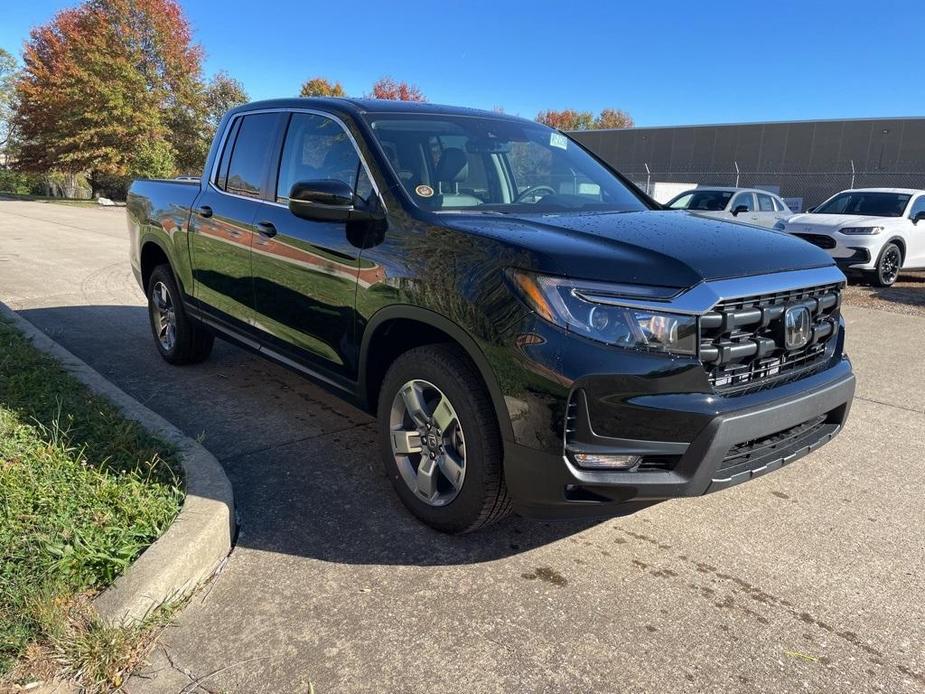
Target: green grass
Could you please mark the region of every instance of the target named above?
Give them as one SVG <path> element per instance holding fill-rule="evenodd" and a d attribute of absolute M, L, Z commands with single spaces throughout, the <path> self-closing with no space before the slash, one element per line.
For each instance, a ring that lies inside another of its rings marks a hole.
<path fill-rule="evenodd" d="M 115 661 L 131 649 L 131 631 L 109 630 L 99 624 L 87 607 L 89 597 L 112 582 L 175 519 L 184 498 L 174 452 L 136 423 L 124 419 L 110 403 L 92 394 L 49 357 L 37 351 L 10 324 L 0 321 L 0 676 L 14 668 L 21 671 L 24 658 L 40 653 L 63 668 L 64 675 L 118 672 Z"/>

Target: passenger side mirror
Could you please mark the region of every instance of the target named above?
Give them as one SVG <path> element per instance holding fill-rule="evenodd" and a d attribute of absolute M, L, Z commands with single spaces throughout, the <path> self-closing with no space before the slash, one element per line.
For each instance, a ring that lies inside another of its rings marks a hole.
<path fill-rule="evenodd" d="M 912 218 L 913 224 L 917 225 L 920 221 L 925 220 L 925 210 L 921 211 L 920 211 Z"/>
<path fill-rule="evenodd" d="M 737 205 L 732 211 L 733 216 L 736 216 L 741 213 L 750 211 L 746 205 Z"/>
<path fill-rule="evenodd" d="M 325 221 L 365 221 L 375 218 L 371 212 L 356 206 L 357 201 L 351 187 L 342 180 L 313 180 L 296 182 L 290 190 L 288 207 L 294 215 L 303 219 Z"/>

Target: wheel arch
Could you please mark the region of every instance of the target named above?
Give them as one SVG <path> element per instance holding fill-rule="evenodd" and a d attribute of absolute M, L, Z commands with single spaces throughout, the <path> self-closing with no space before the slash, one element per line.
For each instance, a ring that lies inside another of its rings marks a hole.
<path fill-rule="evenodd" d="M 897 235 L 886 241 L 881 248 L 881 254 L 883 248 L 892 243 L 898 246 L 901 256 L 901 268 L 906 259 L 907 249 L 905 239 L 902 237 Z"/>
<path fill-rule="evenodd" d="M 142 241 L 139 257 L 142 288 L 147 293 L 149 280 L 154 268 L 161 264 L 167 263 L 170 267 L 179 285 L 179 280 L 177 277 L 168 253 L 160 241 L 153 237 L 148 237 Z"/>
<path fill-rule="evenodd" d="M 513 429 L 503 394 L 489 362 L 476 342 L 462 327 L 440 314 L 425 308 L 409 305 L 401 305 L 382 308 L 370 318 L 362 338 L 359 356 L 359 394 L 370 412 L 375 412 L 382 379 L 392 361 L 407 350 L 418 346 L 440 342 L 452 342 L 461 348 L 476 367 L 490 395 L 503 441 L 513 441 Z M 387 338 L 393 328 L 420 326 L 414 333 L 406 332 L 404 338 L 395 343 Z M 387 359 L 376 359 L 379 342 L 395 346 L 386 350 Z"/>

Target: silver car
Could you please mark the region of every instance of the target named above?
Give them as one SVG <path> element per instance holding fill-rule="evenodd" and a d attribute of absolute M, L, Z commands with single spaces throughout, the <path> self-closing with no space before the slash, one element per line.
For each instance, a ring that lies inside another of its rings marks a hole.
<path fill-rule="evenodd" d="M 667 203 L 667 207 L 671 209 L 687 210 L 698 215 L 716 218 L 733 220 L 764 227 L 773 228 L 777 223 L 790 217 L 793 213 L 779 196 L 764 190 L 732 187 L 704 187 L 686 191 L 676 196 Z"/>

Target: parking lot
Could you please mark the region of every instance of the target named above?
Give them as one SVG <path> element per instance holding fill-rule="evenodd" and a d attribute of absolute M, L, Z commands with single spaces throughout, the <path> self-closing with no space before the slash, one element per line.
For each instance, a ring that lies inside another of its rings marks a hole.
<path fill-rule="evenodd" d="M 629 517 L 598 522 L 540 523 L 513 518 L 478 534 L 444 537 L 417 523 L 404 511 L 380 471 L 371 418 L 280 367 L 221 342 L 204 365 L 174 369 L 161 361 L 152 343 L 143 296 L 130 273 L 124 211 L 0 200 L 0 298 L 130 394 L 202 442 L 222 461 L 234 486 L 241 523 L 237 546 L 216 580 L 199 593 L 162 637 L 147 671 L 127 684 L 130 692 L 177 692 L 202 677 L 202 688 L 214 691 L 331 691 L 474 692 L 664 692 L 711 691 L 909 692 L 925 690 L 925 526 L 922 522 L 925 446 L 925 375 L 920 352 L 925 340 L 925 279 L 913 274 L 890 290 L 851 287 L 844 308 L 858 380 L 858 394 L 845 432 L 822 450 L 781 471 L 713 496 L 664 503 Z"/>

